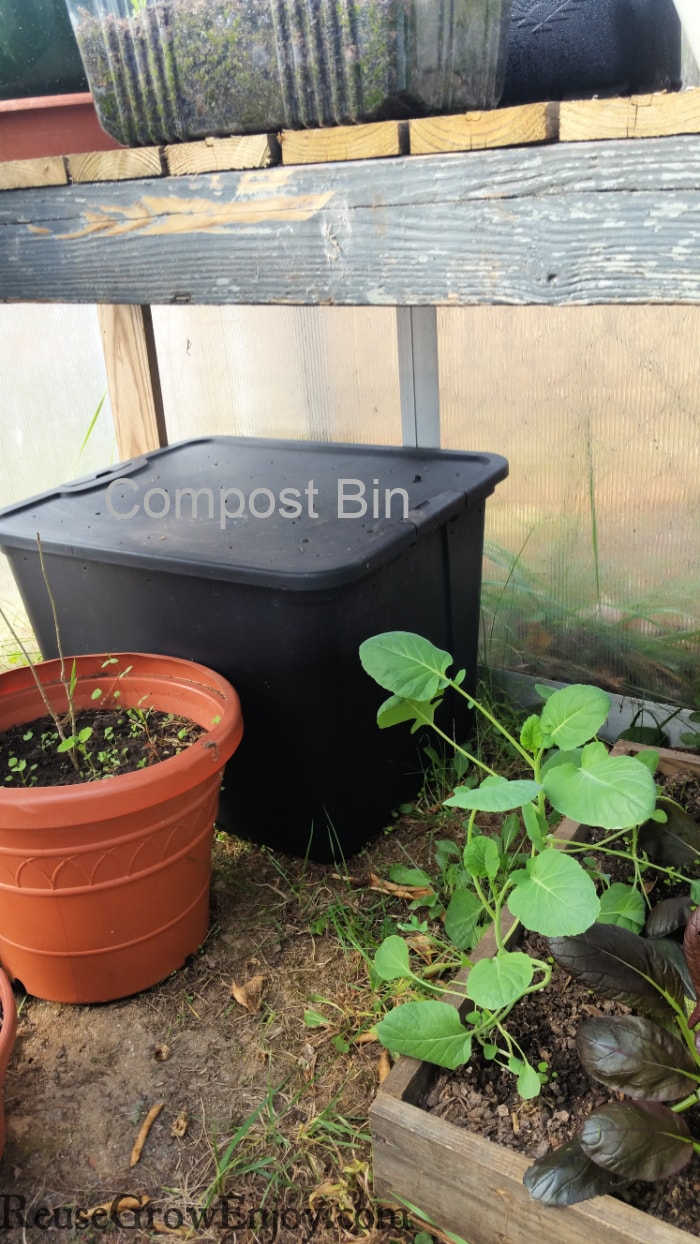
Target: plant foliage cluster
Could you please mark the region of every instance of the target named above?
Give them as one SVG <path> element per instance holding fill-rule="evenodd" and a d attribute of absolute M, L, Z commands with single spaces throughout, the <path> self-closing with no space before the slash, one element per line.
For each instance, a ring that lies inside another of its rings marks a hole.
<path fill-rule="evenodd" d="M 552 1204 L 569 1204 L 612 1189 L 622 1180 L 662 1178 L 686 1165 L 697 1147 L 682 1116 L 700 1094 L 700 1006 L 694 1003 L 700 975 L 700 917 L 693 909 L 699 886 L 692 878 L 700 847 L 698 826 L 658 792 L 654 776 L 660 758 L 651 748 L 631 755 L 614 755 L 597 736 L 610 711 L 609 696 L 599 688 L 578 684 L 555 691 L 542 687 L 543 707 L 512 734 L 488 706 L 464 691 L 465 671 L 448 674 L 453 658 L 418 635 L 393 631 L 367 640 L 359 651 L 364 668 L 390 695 L 377 712 L 380 728 L 408 722 L 413 730 L 426 725 L 452 743 L 434 717 L 446 694 L 466 696 L 476 713 L 488 721 L 519 760 L 524 777 L 504 777 L 463 746 L 453 744 L 465 772 L 470 765 L 482 776 L 459 784 L 444 803 L 465 813 L 464 845 L 438 843 L 438 854 L 451 892 L 441 914 L 444 933 L 434 944 L 449 962 L 421 971 L 412 967 L 411 939 L 391 933 L 377 950 L 373 966 L 378 982 L 394 982 L 411 991 L 411 999 L 393 1008 L 376 1028 L 380 1039 L 388 1049 L 454 1069 L 470 1060 L 474 1047 L 516 1076 L 519 1095 L 529 1099 L 538 1095 L 549 1069 L 531 1065 L 508 1028 L 508 1015 L 520 999 L 548 987 L 554 960 L 595 989 L 642 1013 L 585 1021 L 576 1044 L 587 1073 L 629 1098 L 596 1111 L 570 1143 L 535 1163 L 525 1178 L 532 1195 Z M 590 857 L 591 848 L 568 837 L 560 818 L 596 829 L 595 857 L 621 859 L 630 880 L 611 882 Z M 668 880 L 688 882 L 688 894 L 661 904 L 650 914 L 645 876 L 650 870 Z M 518 926 L 547 938 L 552 958 L 538 959 L 513 946 Z M 440 969 L 456 963 L 468 969 L 460 998 L 435 980 Z M 493 928 L 493 953 L 482 958 L 483 946 L 473 953 L 487 924 Z M 683 948 L 667 936 L 688 921 Z M 478 825 L 486 814 L 500 816 L 500 830 Z M 414 919 L 403 931 L 428 930 Z M 411 880 L 431 883 L 427 873 Z"/>

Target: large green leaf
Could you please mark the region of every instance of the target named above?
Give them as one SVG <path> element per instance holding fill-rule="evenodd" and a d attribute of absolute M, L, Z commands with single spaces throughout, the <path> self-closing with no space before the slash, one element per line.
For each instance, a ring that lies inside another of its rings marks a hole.
<path fill-rule="evenodd" d="M 479 1006 L 492 1011 L 510 1005 L 522 996 L 531 983 L 534 972 L 534 964 L 530 957 L 522 952 L 499 951 L 492 959 L 483 959 L 476 963 L 469 973 L 466 986 L 467 996 Z"/>
<path fill-rule="evenodd" d="M 463 1025 L 455 1008 L 445 1002 L 428 1000 L 406 1003 L 394 1008 L 375 1028 L 382 1044 L 392 1051 L 432 1063 L 453 1070 L 469 1060 L 471 1053 L 471 1034 Z"/>
<path fill-rule="evenodd" d="M 387 981 L 403 978 L 410 978 L 412 974 L 410 968 L 408 947 L 404 939 L 396 935 L 389 935 L 381 944 L 376 951 L 374 959 L 374 970 L 381 979 Z"/>
<path fill-rule="evenodd" d="M 617 925 L 633 932 L 639 932 L 644 927 L 646 915 L 646 905 L 643 897 L 635 887 L 622 882 L 615 882 L 602 893 L 600 901 L 600 913 L 598 919 L 601 923 Z"/>
<path fill-rule="evenodd" d="M 400 697 L 418 701 L 429 701 L 449 683 L 446 672 L 452 661 L 451 654 L 439 649 L 423 637 L 410 632 L 394 631 L 374 636 L 363 642 L 359 648 L 360 659 L 364 669 L 382 687 Z"/>
<path fill-rule="evenodd" d="M 452 796 L 445 801 L 445 806 L 488 812 L 503 813 L 522 807 L 536 798 L 542 788 L 538 782 L 526 779 L 508 780 L 499 776 L 488 776 L 477 788 L 457 787 Z"/>
<path fill-rule="evenodd" d="M 576 1045 L 581 1063 L 588 1074 L 608 1087 L 632 1097 L 658 1101 L 671 1101 L 685 1098 L 699 1082 L 698 1068 L 687 1046 L 671 1033 L 642 1016 L 627 1015 L 590 1019 L 583 1022 L 576 1035 Z"/>
<path fill-rule="evenodd" d="M 597 919 L 600 906 L 593 881 L 577 861 L 556 848 L 547 848 L 527 863 L 526 869 L 515 874 L 516 883 L 508 898 L 510 909 L 526 928 L 547 937 L 569 935 L 583 932 Z"/>
<path fill-rule="evenodd" d="M 625 1101 L 604 1106 L 588 1117 L 580 1129 L 579 1140 L 584 1153 L 603 1168 L 627 1179 L 639 1179 L 652 1181 L 665 1178 L 683 1169 L 691 1160 L 694 1152 L 691 1136 L 685 1119 L 660 1102 L 648 1101 Z"/>
<path fill-rule="evenodd" d="M 532 753 L 536 753 L 542 747 L 542 733 L 539 714 L 533 714 L 527 718 L 522 727 L 520 733 L 520 743 L 524 748 Z"/>
<path fill-rule="evenodd" d="M 576 1138 L 537 1159 L 524 1174 L 523 1182 L 532 1197 L 550 1206 L 562 1207 L 578 1203 L 609 1192 L 620 1185 L 620 1180 L 587 1157 Z"/>
<path fill-rule="evenodd" d="M 660 992 L 664 991 L 681 1006 L 684 998 L 684 983 L 671 962 L 657 951 L 649 940 L 619 927 L 597 923 L 575 937 L 554 937 L 549 939 L 550 950 L 557 962 L 570 974 L 604 996 L 642 1010 L 647 1014 L 666 1017 L 673 1011 Z"/>
<path fill-rule="evenodd" d="M 579 767 L 569 763 L 550 769 L 543 778 L 543 787 L 553 807 L 562 814 L 582 823 L 607 829 L 627 828 L 644 822 L 653 812 L 656 800 L 656 788 L 652 774 L 632 756 L 611 756 L 602 743 L 594 742 L 584 747 Z"/>
<path fill-rule="evenodd" d="M 496 877 L 500 864 L 500 852 L 496 841 L 484 835 L 479 835 L 465 846 L 463 854 L 464 865 L 471 876 L 476 878 L 487 877 L 492 880 Z"/>
<path fill-rule="evenodd" d="M 430 701 L 420 701 L 412 699 L 406 699 L 394 695 L 382 703 L 377 712 L 377 724 L 382 729 L 406 722 L 412 722 L 412 734 L 422 725 L 433 725 L 434 715 L 441 702 L 440 700 Z"/>
<path fill-rule="evenodd" d="M 567 749 L 576 748 L 593 738 L 606 720 L 610 710 L 610 697 L 598 687 L 575 684 L 558 690 L 547 699 L 541 714 L 541 729 L 544 745 Z"/>
<path fill-rule="evenodd" d="M 446 935 L 458 949 L 467 951 L 474 947 L 478 939 L 480 922 L 484 917 L 484 911 L 481 903 L 474 892 L 459 887 L 453 894 L 445 913 L 444 922 L 444 930 Z"/>

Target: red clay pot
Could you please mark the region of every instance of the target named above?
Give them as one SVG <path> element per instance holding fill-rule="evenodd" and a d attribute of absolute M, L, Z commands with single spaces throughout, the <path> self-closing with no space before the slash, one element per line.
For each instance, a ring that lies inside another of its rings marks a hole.
<path fill-rule="evenodd" d="M 104 668 L 104 654 L 76 657 L 77 681 L 74 698 L 76 708 L 94 707 L 93 690 L 102 689 L 101 706 L 146 707 L 182 715 L 205 727 L 208 733 L 176 756 L 139 771 L 76 786 L 0 789 L 0 961 L 12 979 L 19 980 L 30 994 L 52 1001 L 78 1003 L 107 1001 L 133 994 L 162 980 L 200 946 L 208 929 L 212 837 L 223 767 L 241 741 L 243 726 L 238 695 L 220 675 L 196 663 L 159 655 L 116 654 L 118 664 Z M 25 666 L 0 675 L 0 731 L 46 715 L 30 670 Z M 60 714 L 66 710 L 66 696 L 59 679 L 60 662 L 53 660 L 35 667 L 52 705 Z M 130 668 L 129 674 L 117 680 L 112 671 Z"/>
<path fill-rule="evenodd" d="M 0 969 L 0 1004 L 2 1008 L 2 1024 L 0 1030 L 0 1158 L 4 1152 L 5 1140 L 5 1121 L 2 1094 L 8 1062 L 14 1046 L 17 1026 L 17 1012 L 15 999 L 12 987 L 6 973 Z"/>
<path fill-rule="evenodd" d="M 119 149 L 120 145 L 101 128 L 90 93 L 72 94 L 0 101 L 0 161 L 68 155 L 87 152 Z"/>

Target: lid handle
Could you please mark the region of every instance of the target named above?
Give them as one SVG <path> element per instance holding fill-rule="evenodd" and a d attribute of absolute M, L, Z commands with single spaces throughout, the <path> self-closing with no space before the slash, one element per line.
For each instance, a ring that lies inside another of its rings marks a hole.
<path fill-rule="evenodd" d="M 89 491 L 121 478 L 133 470 L 137 470 L 147 465 L 147 458 L 141 457 L 120 463 L 115 467 L 109 467 L 99 470 L 91 475 L 82 477 L 61 487 L 60 491 L 61 495 L 71 494 L 79 492 Z"/>

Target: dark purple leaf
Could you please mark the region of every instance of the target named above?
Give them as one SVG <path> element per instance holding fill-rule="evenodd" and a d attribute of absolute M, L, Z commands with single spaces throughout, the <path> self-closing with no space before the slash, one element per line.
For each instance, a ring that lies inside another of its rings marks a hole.
<path fill-rule="evenodd" d="M 683 942 L 683 952 L 694 987 L 696 998 L 700 995 L 700 908 L 696 908 L 690 915 L 686 925 Z M 700 1000 L 687 1020 L 690 1028 L 694 1028 L 700 1020 Z"/>
<path fill-rule="evenodd" d="M 650 943 L 657 952 L 669 959 L 681 978 L 684 988 L 685 997 L 695 999 L 696 995 L 694 986 L 681 944 L 671 938 L 650 938 Z"/>
<path fill-rule="evenodd" d="M 604 996 L 639 1009 L 653 1016 L 667 1016 L 673 1012 L 661 993 L 661 988 L 682 1006 L 684 995 L 683 981 L 671 962 L 644 938 L 618 926 L 595 924 L 584 933 L 572 937 L 550 938 L 548 944 L 555 959 L 568 972 Z"/>
<path fill-rule="evenodd" d="M 686 1045 L 675 1036 L 645 1018 L 632 1015 L 591 1019 L 584 1022 L 577 1033 L 576 1043 L 580 1061 L 589 1075 L 612 1089 L 623 1092 L 631 1097 L 657 1101 L 671 1101 L 684 1098 L 698 1086 L 700 1071 Z"/>
<path fill-rule="evenodd" d="M 578 1141 L 574 1139 L 536 1160 L 525 1173 L 523 1182 L 533 1198 L 551 1206 L 568 1206 L 607 1193 L 620 1186 L 621 1180 L 595 1163 L 585 1155 Z"/>
<path fill-rule="evenodd" d="M 637 846 L 647 854 L 649 858 L 659 864 L 684 868 L 698 864 L 700 849 L 700 825 L 684 811 L 671 802 L 666 802 L 663 809 L 667 815 L 667 822 L 661 823 L 650 820 L 640 827 Z"/>
<path fill-rule="evenodd" d="M 686 894 L 664 900 L 658 903 L 651 911 L 646 921 L 645 932 L 648 937 L 661 938 L 685 926 L 693 905 L 690 896 Z"/>
<path fill-rule="evenodd" d="M 652 1181 L 665 1178 L 684 1168 L 695 1153 L 687 1124 L 682 1117 L 660 1102 L 639 1102 L 625 1101 L 604 1106 L 589 1116 L 580 1129 L 579 1140 L 584 1153 L 603 1168 L 626 1179 L 640 1179 Z"/>

